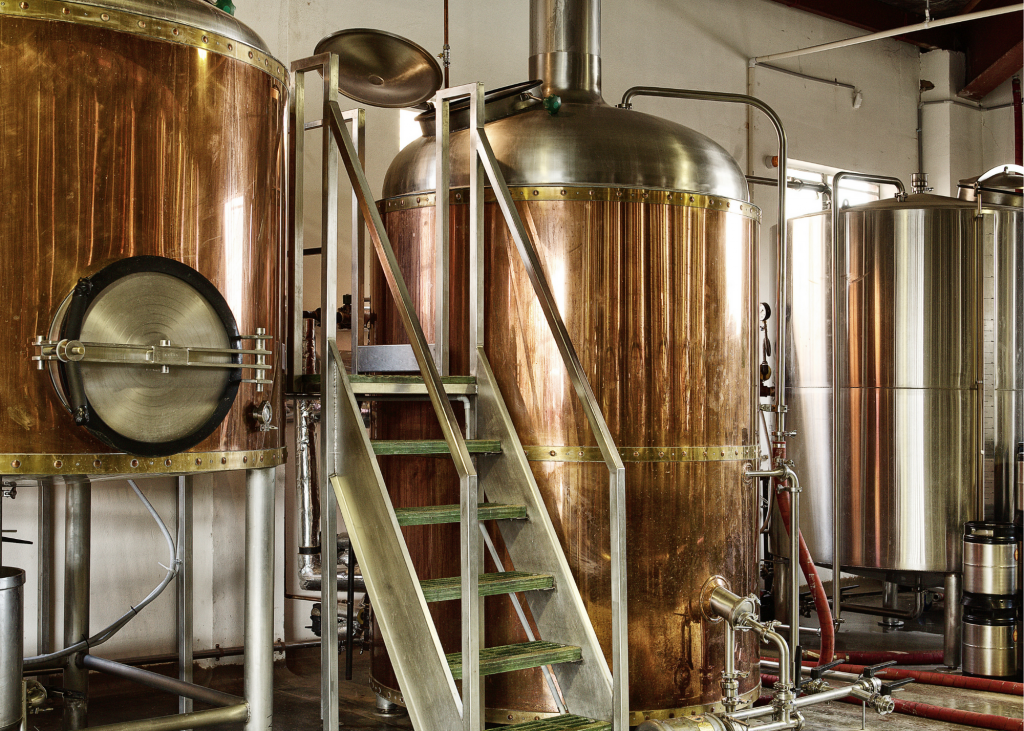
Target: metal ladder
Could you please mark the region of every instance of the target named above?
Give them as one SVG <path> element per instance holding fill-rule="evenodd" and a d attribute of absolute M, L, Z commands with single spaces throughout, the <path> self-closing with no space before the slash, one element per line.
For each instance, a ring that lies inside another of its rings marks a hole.
<path fill-rule="evenodd" d="M 360 376 L 359 316 L 353 311 L 353 376 L 345 370 L 334 338 L 322 337 L 321 415 L 321 533 L 334 536 L 336 505 L 340 507 L 414 728 L 418 731 L 479 731 L 484 728 L 483 675 L 542 667 L 561 715 L 508 727 L 522 731 L 628 731 L 628 693 L 625 572 L 624 467 L 556 307 L 538 259 L 522 225 L 483 129 L 483 84 L 473 84 L 437 92 L 438 163 L 436 210 L 438 238 L 438 293 L 448 293 L 448 121 L 450 100 L 470 96 L 472 158 L 470 202 L 470 377 L 447 377 L 447 296 L 438 294 L 438 339 L 432 352 L 426 341 L 362 167 L 363 110 L 343 113 L 338 104 L 338 58 L 324 54 L 295 62 L 290 167 L 293 173 L 293 281 L 301 288 L 303 131 L 323 129 L 322 313 L 336 310 L 337 232 L 337 183 L 340 155 L 353 187 L 353 272 L 356 309 L 361 316 L 362 220 L 366 224 L 410 342 L 409 349 L 421 376 Z M 485 177 L 492 186 L 610 472 L 613 653 L 610 671 L 483 348 L 483 194 Z M 383 455 L 450 455 L 460 477 L 461 504 L 413 508 L 393 507 L 376 456 Z M 426 396 L 433 403 L 445 440 L 372 443 L 364 427 L 358 399 Z M 460 523 L 461 576 L 419 581 L 402 535 L 401 526 Z M 504 593 L 511 596 L 530 639 L 529 643 L 483 648 L 481 597 Z M 462 650 L 445 655 L 426 604 L 458 598 L 462 601 Z M 338 729 L 337 656 L 325 642 L 322 657 L 322 715 L 325 731 Z M 323 119 L 304 123 L 304 76 L 315 69 L 324 75 Z M 336 582 L 323 573 L 322 608 L 325 629 L 337 621 Z M 515 570 L 505 571 L 481 522 L 497 522 Z M 450 398 L 469 398 L 466 437 L 456 422 Z M 524 591 L 541 638 L 534 637 L 514 593 Z M 335 541 L 323 540 L 322 566 L 337 565 Z M 500 571 L 482 575 L 484 543 Z M 408 352 L 394 362 L 409 362 Z"/>

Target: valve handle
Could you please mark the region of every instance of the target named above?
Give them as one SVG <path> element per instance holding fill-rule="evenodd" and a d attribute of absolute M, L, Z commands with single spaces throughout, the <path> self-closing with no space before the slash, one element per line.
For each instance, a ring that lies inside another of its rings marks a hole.
<path fill-rule="evenodd" d="M 880 694 L 885 695 L 891 695 L 893 691 L 898 689 L 915 681 L 915 678 L 910 677 L 883 683 L 880 690 Z"/>
<path fill-rule="evenodd" d="M 860 677 L 865 678 L 873 678 L 879 671 L 897 664 L 896 660 L 890 661 L 869 666 L 864 668 Z"/>

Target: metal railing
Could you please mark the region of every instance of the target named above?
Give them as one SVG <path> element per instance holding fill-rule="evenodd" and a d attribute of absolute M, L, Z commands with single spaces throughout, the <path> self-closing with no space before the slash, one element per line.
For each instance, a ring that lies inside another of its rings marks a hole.
<path fill-rule="evenodd" d="M 612 638 L 612 658 L 613 706 L 611 716 L 615 731 L 629 731 L 627 591 L 625 549 L 626 518 L 625 511 L 625 467 L 557 306 L 536 251 L 523 225 L 484 129 L 484 86 L 480 82 L 440 91 L 434 104 L 438 112 L 437 135 L 437 221 L 439 241 L 446 247 L 448 227 L 449 144 L 448 104 L 453 98 L 469 97 L 470 195 L 470 324 L 469 331 L 471 372 L 476 374 L 477 346 L 484 343 L 483 263 L 484 259 L 484 182 L 489 182 L 499 208 L 520 256 L 570 379 L 580 401 L 609 472 Z"/>

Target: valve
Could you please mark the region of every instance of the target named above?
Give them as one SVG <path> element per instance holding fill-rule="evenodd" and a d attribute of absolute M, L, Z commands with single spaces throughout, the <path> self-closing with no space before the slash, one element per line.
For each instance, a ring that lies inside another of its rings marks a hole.
<path fill-rule="evenodd" d="M 891 661 L 885 662 L 865 667 L 859 676 L 862 678 L 874 678 L 877 673 L 886 668 L 893 666 L 897 664 L 896 659 Z"/>
<path fill-rule="evenodd" d="M 819 692 L 827 688 L 827 684 L 823 680 L 824 674 L 829 670 L 844 663 L 846 659 L 840 658 L 829 663 L 811 668 L 810 673 L 810 678 L 806 680 L 800 680 L 797 684 L 798 688 L 803 689 L 807 692 Z"/>

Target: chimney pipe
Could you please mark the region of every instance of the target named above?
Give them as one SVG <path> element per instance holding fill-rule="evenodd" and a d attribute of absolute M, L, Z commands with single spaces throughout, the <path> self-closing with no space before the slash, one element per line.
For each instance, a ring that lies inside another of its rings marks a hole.
<path fill-rule="evenodd" d="M 559 95 L 564 102 L 603 103 L 601 92 L 600 25 L 600 0 L 530 0 L 530 47 L 529 70 L 530 78 L 544 80 L 543 95 Z"/>

